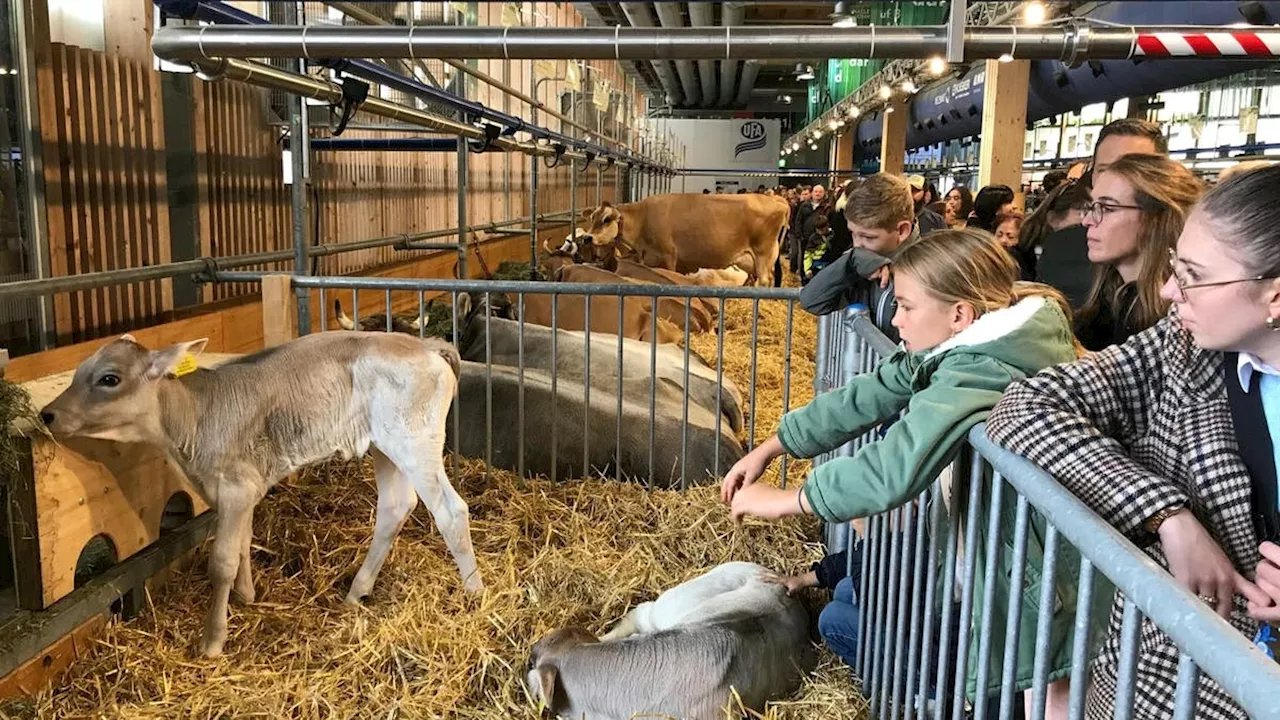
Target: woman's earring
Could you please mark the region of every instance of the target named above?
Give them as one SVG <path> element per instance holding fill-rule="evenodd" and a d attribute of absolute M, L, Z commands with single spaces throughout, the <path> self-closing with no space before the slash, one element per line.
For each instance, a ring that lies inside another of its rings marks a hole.
<path fill-rule="evenodd" d="M 1269 329 L 1273 331 L 1280 331 L 1280 319 L 1273 317 L 1267 317 L 1266 324 Z"/>

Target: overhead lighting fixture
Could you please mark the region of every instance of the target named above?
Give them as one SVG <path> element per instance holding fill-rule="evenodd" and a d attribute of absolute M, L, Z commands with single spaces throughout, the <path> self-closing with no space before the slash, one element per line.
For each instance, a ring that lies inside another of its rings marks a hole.
<path fill-rule="evenodd" d="M 828 126 L 831 131 L 835 131 L 839 127 L 840 123 L 835 119 L 831 119 L 828 123 Z"/>
<path fill-rule="evenodd" d="M 909 78 L 902 81 L 901 87 L 904 92 L 911 93 L 915 93 L 918 89 L 914 82 Z"/>
<path fill-rule="evenodd" d="M 891 113 L 895 112 L 895 109 L 891 106 L 887 106 L 885 110 L 886 113 Z"/>
<path fill-rule="evenodd" d="M 998 60 L 1002 63 L 1008 63 L 1013 61 L 1014 59 L 1012 55 L 1008 53 L 1006 53 L 999 56 Z"/>
<path fill-rule="evenodd" d="M 857 26 L 856 20 L 851 16 L 845 16 L 833 22 L 833 27 L 839 27 L 844 28 Z"/>
<path fill-rule="evenodd" d="M 846 123 L 843 119 L 837 121 L 837 126 L 840 127 L 844 127 Z"/>
<path fill-rule="evenodd" d="M 813 137 L 814 141 L 821 139 L 823 135 L 823 134 L 820 130 L 814 132 Z"/>
<path fill-rule="evenodd" d="M 797 72 L 796 79 L 802 81 L 807 81 L 815 79 L 813 67 L 802 63 L 798 63 L 796 68 Z"/>
<path fill-rule="evenodd" d="M 892 96 L 892 92 L 891 88 L 887 85 L 882 85 L 879 90 L 879 94 L 882 99 L 888 99 Z"/>
<path fill-rule="evenodd" d="M 792 96 L 788 94 L 782 96 L 783 102 L 786 104 L 791 104 L 792 102 Z"/>
<path fill-rule="evenodd" d="M 939 56 L 935 56 L 930 59 L 928 65 L 930 73 L 936 76 L 940 76 L 946 72 L 948 68 L 948 64 L 946 60 Z"/>
<path fill-rule="evenodd" d="M 850 118 L 857 118 L 860 114 L 860 110 L 858 106 L 854 105 L 849 108 L 848 114 Z"/>
<path fill-rule="evenodd" d="M 1025 6 L 1024 11 L 1024 22 L 1028 25 L 1039 25 L 1045 21 L 1047 13 L 1045 5 L 1039 0 L 1034 0 Z"/>

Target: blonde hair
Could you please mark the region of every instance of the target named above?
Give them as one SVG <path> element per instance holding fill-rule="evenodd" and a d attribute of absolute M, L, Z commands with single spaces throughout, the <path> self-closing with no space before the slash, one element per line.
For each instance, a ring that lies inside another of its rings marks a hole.
<path fill-rule="evenodd" d="M 914 203 L 910 186 L 903 178 L 885 173 L 877 173 L 868 177 L 859 185 L 850 191 L 844 209 L 845 219 L 864 227 L 888 230 L 894 230 L 900 222 L 911 222 L 914 217 Z"/>
<path fill-rule="evenodd" d="M 1162 155 L 1146 154 L 1129 154 L 1121 157 L 1102 172 L 1120 175 L 1133 189 L 1136 203 L 1141 209 L 1142 216 L 1137 246 L 1140 258 L 1139 274 L 1134 282 L 1137 292 L 1133 316 L 1134 327 L 1139 330 L 1151 327 L 1167 313 L 1169 303 L 1159 295 L 1169 275 L 1168 250 L 1174 248 L 1188 214 L 1204 190 L 1204 184 L 1183 165 Z M 1088 324 L 1101 313 L 1104 303 L 1110 303 L 1118 323 L 1122 321 L 1123 310 L 1120 306 L 1120 294 L 1126 284 L 1115 266 L 1108 264 L 1094 265 L 1094 280 L 1089 294 L 1079 313 L 1079 324 Z"/>
<path fill-rule="evenodd" d="M 1054 288 L 1039 283 L 1019 282 L 1020 269 L 1008 251 L 988 232 L 969 229 L 944 230 L 929 233 L 903 245 L 892 261 L 893 272 L 909 274 L 933 297 L 945 303 L 963 303 L 972 306 L 976 318 L 993 311 L 1009 307 L 1028 297 L 1043 297 L 1057 304 L 1070 324 L 1071 308 L 1065 297 Z M 1084 356 L 1085 350 L 1072 335 L 1072 342 L 1077 357 Z"/>

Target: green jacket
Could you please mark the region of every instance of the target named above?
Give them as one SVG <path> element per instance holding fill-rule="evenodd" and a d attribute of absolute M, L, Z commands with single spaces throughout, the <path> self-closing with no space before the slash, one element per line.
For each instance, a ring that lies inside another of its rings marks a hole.
<path fill-rule="evenodd" d="M 906 409 L 905 415 L 880 440 L 863 446 L 854 456 L 831 459 L 812 470 L 803 490 L 816 515 L 832 523 L 878 514 L 906 504 L 928 488 L 959 451 L 969 430 L 986 418 L 1009 384 L 1050 366 L 1075 360 L 1071 326 L 1056 303 L 1041 297 L 1029 297 L 1009 308 L 987 313 L 961 333 L 936 348 L 913 353 L 899 351 L 840 389 L 825 394 L 783 417 L 777 434 L 785 450 L 794 457 L 809 458 L 833 450 Z M 1050 636 L 1050 681 L 1070 675 L 1079 554 L 1071 545 L 1059 541 L 1055 611 Z M 1016 684 L 1019 690 L 1031 686 L 1043 547 L 1047 529 L 1044 518 L 1032 510 L 1029 527 Z M 1001 541 L 997 561 L 991 656 L 986 685 L 988 694 L 999 691 L 1012 562 L 1016 493 L 1006 487 L 1001 505 Z M 981 488 L 973 613 L 974 625 L 982 618 L 987 540 L 991 509 L 991 478 L 988 473 Z M 1112 588 L 1103 577 L 1095 576 L 1094 602 L 1092 639 L 1104 634 Z M 969 653 L 967 692 L 972 698 L 976 684 L 978 637 L 972 632 Z M 967 504 L 967 472 L 953 480 L 961 485 L 961 504 Z M 963 507 L 952 509 L 956 517 L 964 517 Z M 951 577 L 951 573 L 939 572 L 940 581 Z"/>

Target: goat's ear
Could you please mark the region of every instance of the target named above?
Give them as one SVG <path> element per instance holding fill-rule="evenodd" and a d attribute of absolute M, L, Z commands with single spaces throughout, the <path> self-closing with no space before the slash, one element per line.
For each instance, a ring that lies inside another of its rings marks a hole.
<path fill-rule="evenodd" d="M 195 367 L 184 367 L 184 361 L 201 353 L 207 345 L 208 338 L 200 339 L 176 344 L 164 349 L 150 352 L 148 358 L 148 365 L 145 371 L 145 377 L 149 380 L 154 380 L 171 374 L 180 375 L 192 371 Z"/>
<path fill-rule="evenodd" d="M 554 665 L 549 663 L 539 664 L 535 670 L 537 682 L 537 692 L 540 705 L 543 711 L 543 716 L 555 717 L 554 702 L 556 694 L 558 679 L 558 668 Z"/>

